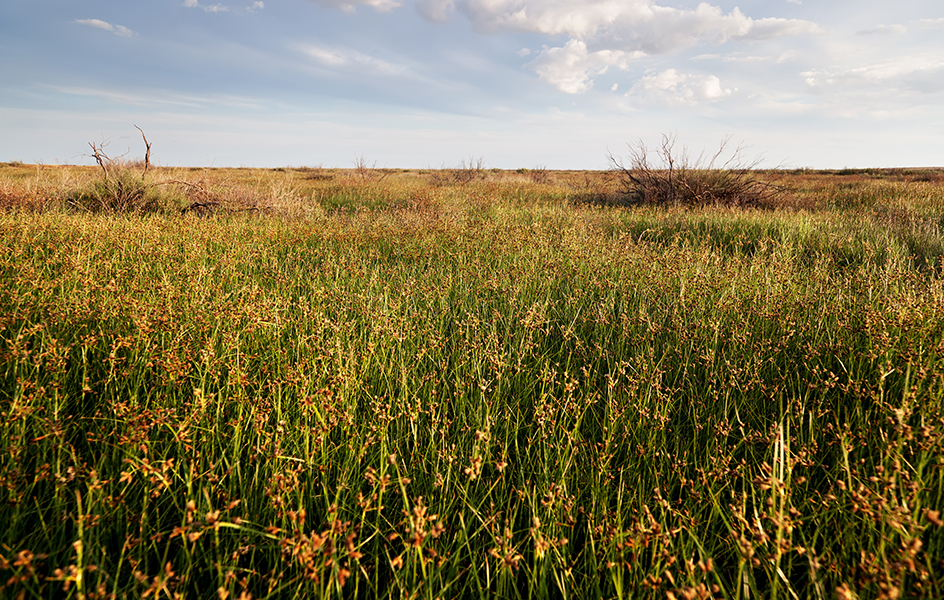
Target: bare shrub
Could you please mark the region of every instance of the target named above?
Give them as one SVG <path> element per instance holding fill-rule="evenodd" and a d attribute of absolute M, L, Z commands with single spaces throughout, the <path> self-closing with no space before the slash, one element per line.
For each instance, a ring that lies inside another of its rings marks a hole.
<path fill-rule="evenodd" d="M 629 145 L 629 157 L 608 156 L 612 170 L 617 174 L 619 191 L 623 204 L 697 207 L 701 206 L 766 207 L 772 205 L 780 188 L 772 183 L 758 179 L 754 171 L 760 161 L 746 162 L 743 157 L 744 148 L 740 146 L 730 151 L 730 137 L 724 138 L 717 152 L 709 157 L 702 154 L 692 160 L 684 148 L 680 152 L 676 148 L 676 136 L 663 134 L 661 144 L 655 152 L 655 164 L 650 158 L 650 152 L 643 141 Z"/>
<path fill-rule="evenodd" d="M 453 170 L 453 176 L 456 182 L 462 184 L 467 184 L 477 180 L 483 180 L 486 176 L 485 164 L 483 157 L 477 157 L 470 156 L 467 161 L 466 159 L 461 160 L 459 166 Z"/>
<path fill-rule="evenodd" d="M 376 161 L 372 164 L 368 163 L 366 158 L 362 155 L 356 155 L 354 162 L 354 175 L 365 181 L 372 178 L 376 165 Z"/>
<path fill-rule="evenodd" d="M 356 155 L 354 163 L 353 173 L 355 177 L 363 182 L 374 181 L 382 181 L 388 177 L 390 173 L 385 169 L 378 169 L 376 160 L 370 164 L 363 155 Z"/>
<path fill-rule="evenodd" d="M 487 176 L 487 171 L 485 168 L 485 162 L 483 157 L 477 157 L 471 156 L 467 159 L 462 159 L 457 167 L 450 169 L 444 167 L 430 174 L 430 181 L 436 185 L 465 185 L 475 181 L 484 180 Z"/>
<path fill-rule="evenodd" d="M 527 169 L 527 174 L 531 181 L 536 184 L 545 184 L 549 183 L 549 173 L 547 167 L 540 165 L 528 170 Z"/>

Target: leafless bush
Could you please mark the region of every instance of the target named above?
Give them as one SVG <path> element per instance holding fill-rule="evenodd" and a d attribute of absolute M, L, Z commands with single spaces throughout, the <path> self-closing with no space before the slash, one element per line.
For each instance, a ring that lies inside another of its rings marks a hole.
<path fill-rule="evenodd" d="M 370 179 L 376 166 L 376 161 L 372 164 L 368 163 L 366 158 L 362 155 L 356 155 L 354 162 L 354 175 L 364 181 L 365 181 Z"/>
<path fill-rule="evenodd" d="M 470 156 L 467 161 L 466 159 L 461 160 L 459 166 L 453 170 L 454 178 L 457 183 L 464 184 L 470 183 L 477 180 L 484 179 L 486 175 L 485 165 L 483 157 L 477 157 Z"/>
<path fill-rule="evenodd" d="M 549 182 L 549 173 L 546 167 L 542 165 L 540 165 L 526 171 L 532 183 L 541 184 L 545 184 Z"/>
<path fill-rule="evenodd" d="M 760 161 L 746 162 L 742 145 L 730 150 L 730 136 L 724 139 L 716 153 L 710 156 L 703 154 L 692 160 L 685 149 L 677 151 L 675 135 L 663 135 L 660 147 L 655 151 L 656 165 L 651 161 L 649 150 L 642 141 L 629 145 L 629 155 L 626 159 L 609 154 L 611 169 L 617 174 L 619 191 L 625 204 L 696 207 L 701 206 L 762 207 L 773 204 L 780 187 L 758 179 L 753 171 Z"/>
<path fill-rule="evenodd" d="M 377 180 L 381 181 L 389 176 L 389 172 L 383 169 L 378 169 L 376 161 L 372 163 L 368 163 L 367 159 L 362 155 L 356 155 L 354 162 L 354 166 L 353 170 L 354 176 L 364 182 Z"/>
<path fill-rule="evenodd" d="M 478 180 L 485 180 L 487 173 L 483 156 L 477 157 L 471 156 L 467 159 L 462 159 L 457 167 L 450 169 L 444 167 L 430 174 L 430 178 L 431 182 L 437 185 L 463 185 L 471 183 Z"/>

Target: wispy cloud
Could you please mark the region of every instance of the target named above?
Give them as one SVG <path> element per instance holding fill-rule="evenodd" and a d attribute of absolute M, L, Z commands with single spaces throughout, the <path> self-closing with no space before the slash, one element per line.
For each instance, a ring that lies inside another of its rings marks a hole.
<path fill-rule="evenodd" d="M 698 55 L 692 58 L 692 60 L 716 60 L 720 59 L 722 63 L 755 63 L 772 62 L 778 64 L 783 64 L 797 57 L 797 51 L 789 50 L 791 51 L 785 51 L 776 56 L 766 56 L 748 55 L 738 52 L 725 55 L 713 54 Z"/>
<path fill-rule="evenodd" d="M 389 12 L 403 5 L 396 0 L 311 0 L 319 4 L 329 7 L 339 9 L 345 12 L 351 13 L 355 12 L 358 6 L 366 6 L 374 8 L 376 11 L 384 13 Z"/>
<path fill-rule="evenodd" d="M 408 69 L 349 48 L 327 46 L 311 44 L 297 44 L 296 48 L 310 59 L 324 67 L 337 71 L 351 71 L 386 76 L 401 76 L 408 73 Z"/>
<path fill-rule="evenodd" d="M 899 35 L 907 33 L 908 30 L 906 26 L 898 24 L 892 25 L 880 25 L 871 29 L 857 31 L 855 35 L 891 35 L 895 34 Z"/>
<path fill-rule="evenodd" d="M 76 19 L 75 23 L 111 32 L 121 37 L 131 37 L 135 34 L 132 30 L 124 26 L 118 25 L 114 25 L 105 21 L 97 19 Z"/>
<path fill-rule="evenodd" d="M 203 5 L 198 2 L 198 0 L 184 0 L 183 5 L 188 8 L 199 8 L 208 13 L 217 13 L 226 12 L 230 11 L 229 7 L 219 3 L 211 5 Z M 260 2 L 256 4 L 262 4 Z"/>
<path fill-rule="evenodd" d="M 90 88 L 75 86 L 44 86 L 44 89 L 57 93 L 78 96 L 95 98 L 121 105 L 140 107 L 183 107 L 190 108 L 223 106 L 232 108 L 249 109 L 256 109 L 260 107 L 258 100 L 251 98 L 227 95 L 202 95 L 171 93 L 161 90 L 118 90 L 103 88 Z"/>
<path fill-rule="evenodd" d="M 864 66 L 840 70 L 814 70 L 801 73 L 810 89 L 818 91 L 872 88 L 887 94 L 897 91 L 910 91 L 922 93 L 935 93 L 944 91 L 944 58 L 925 56 L 907 56 Z"/>

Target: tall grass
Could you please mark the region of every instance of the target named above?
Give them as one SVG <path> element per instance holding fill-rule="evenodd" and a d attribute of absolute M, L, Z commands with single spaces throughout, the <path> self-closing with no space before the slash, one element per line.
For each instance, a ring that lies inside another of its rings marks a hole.
<path fill-rule="evenodd" d="M 303 178 L 301 173 L 235 173 L 230 184 L 292 191 L 299 208 L 283 213 L 210 217 L 93 215 L 16 211 L 0 214 L 0 523 L 0 597 L 370 597 L 937 598 L 944 593 L 941 530 L 944 313 L 939 224 L 940 188 L 912 184 L 853 211 L 828 200 L 815 212 L 595 208 L 571 203 L 568 180 L 538 185 L 511 177 L 449 187 L 414 174 L 393 174 L 379 182 Z"/>

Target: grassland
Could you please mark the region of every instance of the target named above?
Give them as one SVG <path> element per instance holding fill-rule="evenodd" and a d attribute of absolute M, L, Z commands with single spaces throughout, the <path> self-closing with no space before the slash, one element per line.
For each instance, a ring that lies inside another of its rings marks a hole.
<path fill-rule="evenodd" d="M 148 177 L 159 211 L 134 215 L 90 211 L 79 201 L 101 176 L 91 168 L 0 165 L 0 476 L 0 597 L 13 598 L 730 598 L 939 598 L 944 596 L 944 234 L 944 179 L 939 172 L 896 171 L 766 173 L 784 188 L 775 204 L 762 210 L 621 208 L 606 173 L 477 171 L 473 173 L 326 169 L 240 170 L 156 169 Z M 178 210 L 194 202 L 208 205 L 204 217 Z"/>

